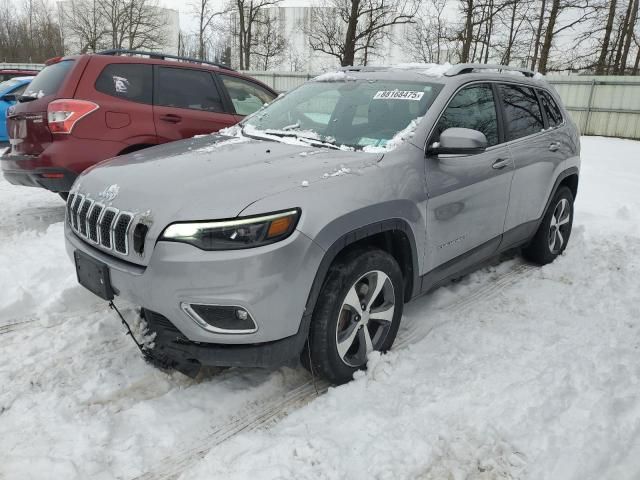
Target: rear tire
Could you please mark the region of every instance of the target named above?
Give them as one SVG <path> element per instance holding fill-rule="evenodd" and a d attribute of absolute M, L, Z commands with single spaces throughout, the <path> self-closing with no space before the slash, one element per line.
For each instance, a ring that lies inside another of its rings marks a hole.
<path fill-rule="evenodd" d="M 574 198 L 570 189 L 565 186 L 561 186 L 554 196 L 544 217 L 530 244 L 523 249 L 523 256 L 528 260 L 541 265 L 550 263 L 563 253 L 567 246 L 572 228 Z"/>
<path fill-rule="evenodd" d="M 350 252 L 335 262 L 330 268 L 313 312 L 308 343 L 302 354 L 302 364 L 314 373 L 318 373 L 334 384 L 342 384 L 351 380 L 355 371 L 366 368 L 368 354 L 372 351 L 386 352 L 394 342 L 402 315 L 404 294 L 402 273 L 395 259 L 384 251 L 376 249 L 358 249 Z"/>

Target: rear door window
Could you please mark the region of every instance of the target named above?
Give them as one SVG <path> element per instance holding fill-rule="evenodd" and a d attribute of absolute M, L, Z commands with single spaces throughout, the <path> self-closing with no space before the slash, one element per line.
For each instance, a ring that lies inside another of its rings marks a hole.
<path fill-rule="evenodd" d="M 211 73 L 206 71 L 169 67 L 158 67 L 157 73 L 154 103 L 157 105 L 214 112 L 225 112 L 220 94 Z"/>
<path fill-rule="evenodd" d="M 271 102 L 275 97 L 272 93 L 256 84 L 239 78 L 226 75 L 220 75 L 224 85 L 227 90 L 235 110 L 238 115 L 248 115 L 253 113 L 262 107 L 266 103 Z"/>
<path fill-rule="evenodd" d="M 467 128 L 482 132 L 485 136 L 489 146 L 495 145 L 499 142 L 497 113 L 492 88 L 490 84 L 476 84 L 461 89 L 452 99 L 444 111 L 436 127 L 432 141 L 438 141 L 441 133 L 448 128 Z"/>
<path fill-rule="evenodd" d="M 548 122 L 550 127 L 554 127 L 562 124 L 563 120 L 561 111 L 559 107 L 551 95 L 551 94 L 546 91 L 542 90 L 538 90 L 543 108 L 547 117 Z"/>
<path fill-rule="evenodd" d="M 501 84 L 499 87 L 504 108 L 505 118 L 505 125 L 509 140 L 513 140 L 537 133 L 544 129 L 544 124 L 540 107 L 535 93 L 533 89 L 529 87 L 518 85 L 513 85 Z"/>
<path fill-rule="evenodd" d="M 152 65 L 123 63 L 124 64 L 111 64 L 106 66 L 101 73 L 96 81 L 95 87 L 97 91 L 104 93 L 108 95 L 126 100 L 148 104 L 152 103 Z"/>
<path fill-rule="evenodd" d="M 29 85 L 24 94 L 25 96 L 39 98 L 44 96 L 56 94 L 74 64 L 74 60 L 64 60 L 59 62 L 46 66 L 34 79 Z"/>

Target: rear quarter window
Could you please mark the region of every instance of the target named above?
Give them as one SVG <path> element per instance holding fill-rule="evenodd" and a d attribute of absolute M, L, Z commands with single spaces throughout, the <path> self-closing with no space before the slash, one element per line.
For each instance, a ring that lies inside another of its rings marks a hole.
<path fill-rule="evenodd" d="M 544 124 L 541 110 L 535 92 L 532 88 L 520 85 L 510 84 L 500 84 L 499 89 L 501 94 L 504 110 L 506 127 L 509 140 L 513 140 L 537 133 L 544 129 Z"/>
<path fill-rule="evenodd" d="M 562 124 L 563 120 L 562 113 L 559 107 L 553 98 L 550 93 L 544 90 L 538 90 L 543 108 L 547 117 L 548 122 L 550 127 L 554 127 Z"/>
<path fill-rule="evenodd" d="M 111 96 L 135 102 L 150 104 L 152 103 L 152 66 L 144 64 L 135 64 L 127 63 L 125 64 L 111 64 L 106 66 L 100 74 L 95 85 L 96 90 Z"/>
<path fill-rule="evenodd" d="M 34 78 L 25 91 L 24 95 L 38 98 L 49 95 L 53 95 L 57 93 L 60 87 L 75 63 L 75 60 L 64 60 L 57 63 L 47 66 Z"/>

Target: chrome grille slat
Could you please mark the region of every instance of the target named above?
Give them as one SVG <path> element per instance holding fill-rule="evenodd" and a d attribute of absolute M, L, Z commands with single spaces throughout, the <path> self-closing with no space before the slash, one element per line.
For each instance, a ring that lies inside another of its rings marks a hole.
<path fill-rule="evenodd" d="M 98 220 L 101 216 L 104 206 L 95 202 L 88 214 L 87 219 L 87 235 L 90 240 L 94 243 L 98 243 L 98 235 L 99 233 Z"/>
<path fill-rule="evenodd" d="M 132 215 L 121 211 L 113 225 L 113 246 L 116 252 L 127 255 L 128 253 L 128 234 L 132 219 Z"/>
<path fill-rule="evenodd" d="M 79 232 L 82 236 L 87 237 L 87 226 L 88 214 L 91 208 L 93 201 L 86 197 L 79 211 L 78 215 L 79 219 L 78 224 L 79 222 Z"/>
<path fill-rule="evenodd" d="M 135 214 L 119 210 L 113 207 L 108 207 L 81 194 L 70 194 L 67 205 L 68 221 L 70 227 L 78 236 L 99 247 L 116 253 L 120 255 L 128 255 L 132 225 L 134 224 Z"/>

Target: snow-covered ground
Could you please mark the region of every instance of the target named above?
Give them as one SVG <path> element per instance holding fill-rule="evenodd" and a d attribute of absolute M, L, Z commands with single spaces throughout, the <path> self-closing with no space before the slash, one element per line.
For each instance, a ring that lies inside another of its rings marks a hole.
<path fill-rule="evenodd" d="M 504 259 L 407 306 L 396 348 L 389 354 L 372 358 L 370 369 L 348 385 L 327 390 L 323 382 L 314 383 L 302 368 L 273 371 L 232 369 L 193 380 L 176 373 L 168 376 L 146 364 L 111 310 L 78 286 L 62 242 L 63 203 L 57 196 L 34 189 L 14 187 L 0 181 L 0 479 L 181 478 L 190 479 L 532 479 L 639 479 L 640 467 L 640 142 L 587 137 L 583 139 L 583 168 L 572 237 L 565 255 L 544 269 L 530 266 L 518 257 Z"/>

